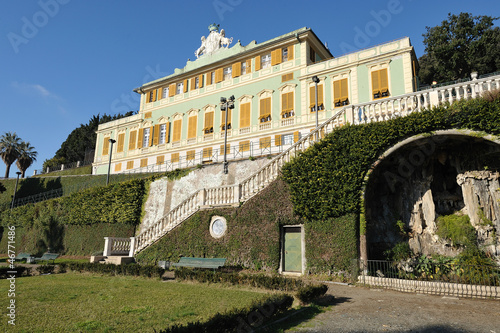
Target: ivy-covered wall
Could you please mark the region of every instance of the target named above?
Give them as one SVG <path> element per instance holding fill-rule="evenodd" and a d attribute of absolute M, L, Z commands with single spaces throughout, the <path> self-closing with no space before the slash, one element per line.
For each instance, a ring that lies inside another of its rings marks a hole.
<path fill-rule="evenodd" d="M 206 210 L 200 211 L 153 245 L 138 254 L 137 261 L 144 263 L 153 264 L 160 260 L 165 260 L 177 262 L 180 256 L 197 257 L 220 257 L 227 258 L 226 265 L 240 265 L 248 268 L 260 270 L 277 271 L 280 264 L 280 227 L 284 225 L 292 225 L 303 224 L 305 229 L 306 249 L 306 261 L 308 270 L 312 272 L 346 269 L 351 259 L 356 257 L 356 217 L 351 215 L 337 219 L 329 219 L 323 223 L 311 222 L 298 218 L 293 212 L 287 184 L 279 179 L 270 185 L 256 196 L 237 208 Z M 216 215 L 225 217 L 227 221 L 227 232 L 221 239 L 216 239 L 211 236 L 209 230 L 211 218 Z"/>
<path fill-rule="evenodd" d="M 431 135 L 433 131 L 451 129 L 468 129 L 500 136 L 500 98 L 497 96 L 489 100 L 482 98 L 466 101 L 459 101 L 451 105 L 447 104 L 399 118 L 388 121 L 355 126 L 345 126 L 329 134 L 320 142 L 301 154 L 283 167 L 283 179 L 290 185 L 291 199 L 296 214 L 308 220 L 322 221 L 331 218 L 336 218 L 352 214 L 359 216 L 361 211 L 361 193 L 366 175 L 369 169 L 381 154 L 392 146 L 406 138 L 423 133 Z M 362 235 L 365 229 L 362 220 L 360 228 Z"/>

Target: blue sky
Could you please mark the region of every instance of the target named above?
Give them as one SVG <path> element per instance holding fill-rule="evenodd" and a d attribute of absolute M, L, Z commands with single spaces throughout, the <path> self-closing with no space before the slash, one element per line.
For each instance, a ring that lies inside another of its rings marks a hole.
<path fill-rule="evenodd" d="M 30 142 L 39 153 L 37 160 L 25 175 L 32 175 L 35 169 L 41 169 L 44 160 L 52 157 L 70 132 L 81 124 L 87 123 L 92 115 L 122 113 L 139 108 L 138 96 L 132 90 L 146 82 L 171 74 L 175 68 L 183 68 L 188 58 L 195 60 L 194 52 L 200 45 L 200 37 L 208 34 L 208 24 L 218 23 L 235 42 L 239 39 L 244 46 L 254 40 L 260 43 L 302 27 L 310 27 L 322 41 L 327 43 L 334 56 L 406 36 L 410 37 L 418 58 L 424 53 L 423 38 L 426 26 L 436 26 L 446 19 L 448 13 L 470 12 L 474 15 L 500 16 L 500 2 L 479 0 L 473 1 L 384 0 L 380 1 L 303 1 L 218 0 L 194 1 L 63 0 L 3 0 L 0 4 L 0 133 L 15 132 L 24 140 Z M 5 173 L 5 165 L 0 161 L 0 178 Z M 10 176 L 14 178 L 17 168 L 13 165 Z"/>

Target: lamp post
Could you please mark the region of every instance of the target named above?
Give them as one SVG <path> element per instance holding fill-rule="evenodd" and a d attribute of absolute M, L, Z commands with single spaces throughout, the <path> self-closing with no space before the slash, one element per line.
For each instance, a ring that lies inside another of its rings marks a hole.
<path fill-rule="evenodd" d="M 315 106 L 316 118 L 315 120 L 316 130 L 319 124 L 318 123 L 318 84 L 320 80 L 319 79 L 317 76 L 313 76 L 312 79 L 315 84 Z M 316 140 L 318 140 L 318 133 L 316 133 Z"/>
<path fill-rule="evenodd" d="M 11 204 L 11 209 L 14 208 L 14 204 L 17 191 L 18 184 L 19 178 L 22 173 L 18 171 L 17 173 L 16 171 L 17 177 L 15 187 L 15 188 L 12 201 Z"/>
<path fill-rule="evenodd" d="M 107 186 L 109 183 L 110 174 L 111 164 L 112 157 L 113 145 L 116 141 L 117 140 L 111 139 L 107 140 L 111 143 L 110 150 L 109 158 L 108 169 L 106 183 Z"/>
<path fill-rule="evenodd" d="M 230 109 L 234 109 L 234 95 L 231 95 L 227 100 L 225 97 L 221 97 L 220 101 L 220 105 L 221 111 L 225 111 L 224 134 L 224 157 L 223 168 L 224 174 L 228 174 L 227 150 L 227 146 L 228 114 Z"/>

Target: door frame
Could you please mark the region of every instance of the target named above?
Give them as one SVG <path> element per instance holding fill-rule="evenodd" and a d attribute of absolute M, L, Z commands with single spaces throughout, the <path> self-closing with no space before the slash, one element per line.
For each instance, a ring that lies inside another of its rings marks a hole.
<path fill-rule="evenodd" d="M 288 275 L 294 275 L 299 276 L 304 274 L 306 270 L 305 244 L 305 236 L 304 227 L 301 223 L 300 225 L 285 225 L 280 227 L 280 255 L 279 274 Z M 288 228 L 300 228 L 301 238 L 301 263 L 302 265 L 301 272 L 292 272 L 284 271 L 285 245 L 285 233 Z"/>

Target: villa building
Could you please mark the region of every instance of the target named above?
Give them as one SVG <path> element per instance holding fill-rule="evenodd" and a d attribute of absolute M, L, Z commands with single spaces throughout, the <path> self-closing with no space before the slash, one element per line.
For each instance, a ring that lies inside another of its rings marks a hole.
<path fill-rule="evenodd" d="M 98 127 L 93 174 L 107 173 L 111 153 L 111 173 L 159 171 L 166 171 L 181 167 L 223 161 L 225 135 L 227 140 L 226 151 L 227 159 L 238 159 L 279 153 L 316 127 L 316 122 L 322 123 L 346 105 L 357 104 L 413 92 L 417 89 L 416 74 L 417 59 L 410 41 L 407 37 L 338 57 L 334 57 L 325 45 L 310 28 L 303 28 L 259 44 L 253 41 L 244 47 L 239 41 L 231 48 L 232 39 L 225 36 L 224 30 L 213 24 L 207 37 L 202 37 L 202 44 L 195 53 L 197 60 L 188 62 L 184 68 L 175 70 L 173 74 L 145 84 L 133 90 L 141 95 L 139 112 L 135 115 L 102 124 Z M 234 95 L 234 109 L 228 109 L 227 117 L 220 103 L 222 97 L 228 99 Z M 346 116 L 337 120 L 340 125 L 356 121 Z M 363 109 L 353 112 L 351 118 L 363 118 Z"/>

